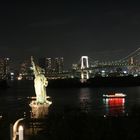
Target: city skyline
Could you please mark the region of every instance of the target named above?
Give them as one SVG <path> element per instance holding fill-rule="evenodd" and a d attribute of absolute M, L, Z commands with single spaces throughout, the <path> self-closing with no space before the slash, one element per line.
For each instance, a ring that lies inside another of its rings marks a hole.
<path fill-rule="evenodd" d="M 91 57 L 94 59 L 105 60 L 109 60 L 120 59 L 130 53 L 139 48 L 140 42 L 139 34 L 140 28 L 140 17 L 139 19 L 140 10 L 138 4 L 132 2 L 119 1 L 115 2 L 107 1 L 82 2 L 70 1 L 72 2 L 55 3 L 47 2 L 46 4 L 36 3 L 25 3 L 27 2 L 19 3 L 2 3 L 0 6 L 0 17 L 2 22 L 0 24 L 1 31 L 0 36 L 0 56 L 8 57 L 13 58 L 14 62 L 18 64 L 26 58 L 30 58 L 31 54 L 32 55 L 37 58 L 44 57 L 65 57 L 65 64 L 70 67 L 72 63 L 76 63 L 82 55 L 86 55 Z"/>
<path fill-rule="evenodd" d="M 124 60 L 126 62 L 127 60 L 129 64 L 130 62 L 134 63 L 137 63 L 138 65 L 139 61 L 139 54 L 140 48 L 137 49 L 130 53 L 126 56 L 125 56 L 120 59 L 114 59 L 116 60 L 110 59 L 106 59 L 102 60 L 94 59 L 91 57 L 87 56 L 83 56 L 79 57 L 79 60 L 74 62 L 75 63 L 71 63 L 68 65 L 63 63 L 63 68 L 66 70 L 71 69 L 73 66 L 73 64 L 78 64 L 78 66 L 81 62 L 81 58 L 84 57 L 88 57 L 89 61 L 89 63 L 91 66 L 94 62 L 94 64 L 99 63 L 101 64 L 106 63 L 121 63 L 119 62 L 123 63 Z M 18 70 L 20 69 L 20 65 L 25 64 L 23 63 L 28 62 L 28 65 L 32 65 L 30 63 L 31 56 L 28 57 L 23 59 L 22 56 L 19 60 L 19 61 L 18 65 L 13 58 L 8 57 L 0 56 L 0 58 L 4 59 L 8 59 L 9 61 L 10 67 L 12 71 Z M 60 59 L 62 58 L 64 62 L 64 59 L 66 58 L 62 57 L 47 57 L 43 56 L 45 57 L 35 57 L 35 59 L 38 65 L 42 67 L 44 67 L 43 64 L 44 66 L 45 62 L 42 63 L 41 61 L 43 60 L 44 61 L 46 59 Z"/>

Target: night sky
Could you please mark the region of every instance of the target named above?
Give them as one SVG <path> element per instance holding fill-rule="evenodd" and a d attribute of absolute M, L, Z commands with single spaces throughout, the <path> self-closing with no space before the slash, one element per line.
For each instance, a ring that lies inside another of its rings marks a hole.
<path fill-rule="evenodd" d="M 37 3 L 33 1 L 32 3 L 28 2 L 16 3 L 0 3 L 0 55 L 2 56 L 11 57 L 14 63 L 21 62 L 32 55 L 36 58 L 39 57 L 64 57 L 65 64 L 69 66 L 73 63 L 77 63 L 81 56 L 82 55 L 87 55 L 94 60 L 114 60 L 119 59 L 127 55 L 133 51 L 140 47 L 140 5 L 134 1 L 119 1 L 113 2 L 109 1 L 92 0 L 95 2 L 81 1 L 53 2 Z"/>

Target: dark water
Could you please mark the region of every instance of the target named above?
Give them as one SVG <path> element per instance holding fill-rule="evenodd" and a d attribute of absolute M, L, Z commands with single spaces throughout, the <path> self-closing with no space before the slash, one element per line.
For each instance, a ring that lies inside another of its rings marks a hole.
<path fill-rule="evenodd" d="M 112 117 L 133 116 L 133 113 L 137 114 L 137 110 L 139 110 L 140 108 L 140 87 L 102 87 L 100 88 L 57 88 L 55 89 L 51 88 L 47 88 L 47 94 L 50 96 L 53 103 L 49 108 L 49 114 L 57 114 L 71 113 L 80 112 L 92 114 L 93 117 L 106 117 L 110 116 Z M 9 89 L 0 91 L 0 114 L 3 118 L 0 121 L 2 120 L 5 124 L 10 126 L 10 123 L 12 123 L 17 119 L 22 117 L 26 114 L 27 117 L 29 117 L 31 108 L 29 106 L 29 100 L 27 97 L 35 96 L 33 85 L 32 81 L 29 81 L 25 82 L 20 82 L 10 83 L 11 87 Z M 102 98 L 103 94 L 109 93 L 113 93 L 115 92 L 119 92 L 127 94 L 126 98 L 108 99 L 104 99 Z M 9 130 L 10 129 L 6 129 L 5 131 Z"/>
<path fill-rule="evenodd" d="M 137 87 L 111 87 L 91 88 L 57 88 L 55 89 L 51 88 L 47 88 L 47 94 L 50 96 L 53 103 L 51 106 L 51 111 L 58 112 L 62 112 L 60 111 L 67 110 L 78 109 L 84 112 L 91 112 L 97 116 L 102 116 L 108 113 L 110 108 L 115 108 L 113 109 L 120 107 L 120 111 L 118 115 L 128 114 L 132 112 L 133 107 L 140 107 L 140 88 L 139 86 Z M 11 88 L 10 88 L 6 90 L 1 90 L 0 93 L 0 113 L 7 113 L 7 110 L 12 111 L 16 111 L 16 112 L 22 109 L 23 113 L 25 108 L 28 108 L 28 101 L 27 97 L 35 96 L 33 85 L 32 81 L 22 82 L 22 83 L 19 82 L 11 84 Z M 127 95 L 125 99 L 112 99 L 108 101 L 102 98 L 103 94 L 110 93 L 116 93 L 114 92 L 119 92 L 124 93 Z M 109 114 L 112 115 L 116 115 L 114 114 Z"/>

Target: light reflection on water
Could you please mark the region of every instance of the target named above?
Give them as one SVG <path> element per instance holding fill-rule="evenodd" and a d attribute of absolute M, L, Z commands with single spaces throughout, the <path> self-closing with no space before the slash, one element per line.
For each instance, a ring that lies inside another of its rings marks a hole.
<path fill-rule="evenodd" d="M 87 112 L 91 110 L 91 105 L 92 99 L 91 101 L 92 97 L 91 99 L 89 88 L 81 88 L 79 92 L 79 99 L 81 111 L 82 110 L 85 112 Z"/>
<path fill-rule="evenodd" d="M 41 131 L 44 129 L 44 125 L 43 121 L 40 121 L 40 119 L 45 119 L 47 116 L 49 112 L 49 106 L 51 105 L 46 105 L 46 104 L 44 105 L 33 105 L 31 106 L 30 104 L 31 109 L 30 114 L 30 121 L 28 123 L 28 127 L 26 127 L 26 136 L 27 134 L 30 138 L 31 135 L 36 135 Z"/>
<path fill-rule="evenodd" d="M 103 98 L 103 102 L 105 106 L 105 115 L 108 116 L 121 116 L 125 115 L 125 98 Z"/>
<path fill-rule="evenodd" d="M 63 112 L 63 110 L 67 110 L 67 109 L 71 110 L 75 108 L 78 108 L 83 111 L 87 112 L 91 112 L 97 116 L 102 116 L 108 112 L 105 110 L 110 110 L 113 108 L 115 112 L 115 108 L 119 108 L 116 106 L 112 107 L 110 103 L 107 101 L 103 101 L 102 95 L 105 94 L 114 92 L 121 92 L 127 95 L 125 99 L 125 101 L 124 105 L 119 104 L 120 108 L 122 105 L 123 111 L 121 112 L 130 113 L 134 106 L 140 107 L 140 87 L 114 87 L 116 88 L 110 87 L 105 87 L 101 88 L 79 88 L 51 89 L 47 88 L 47 92 L 53 102 L 51 106 L 51 112 Z M 18 87 L 10 88 L 5 91 L 1 91 L 3 92 L 0 96 L 0 113 L 7 112 L 8 109 L 9 111 L 9 115 L 12 111 L 16 112 L 20 110 L 24 112 L 25 109 L 28 108 L 27 106 L 29 103 L 27 99 L 27 96 L 34 96 L 34 92 L 33 88 L 30 88 L 31 84 L 30 86 L 27 83 L 28 87 L 27 89 L 25 84 L 23 88 L 22 84 L 17 86 Z M 109 104 L 110 108 L 107 108 L 107 104 Z"/>
<path fill-rule="evenodd" d="M 106 107 L 103 101 L 102 95 L 105 94 L 114 92 L 121 92 L 127 95 L 126 99 L 125 100 L 125 106 L 124 111 L 126 112 L 130 112 L 134 105 L 136 106 L 140 106 L 140 86 L 136 87 L 111 87 L 91 88 L 67 88 L 61 89 L 63 88 L 55 89 L 51 89 L 47 88 L 47 92 L 53 102 L 51 109 L 51 111 L 59 112 L 64 110 L 65 109 L 70 108 L 75 109 L 73 108 L 78 108 L 84 111 L 92 112 L 96 114 L 98 116 L 102 115 L 103 116 L 106 110 Z M 13 83 L 13 87 L 10 88 L 6 90 L 0 91 L 0 112 L 10 109 L 15 111 L 13 112 L 17 112 L 17 110 L 23 110 L 28 107 L 27 106 L 28 102 L 26 98 L 26 97 L 30 96 L 30 97 L 35 95 L 32 81 L 28 82 L 30 83 Z"/>
<path fill-rule="evenodd" d="M 62 113 L 72 112 L 73 114 L 73 110 L 78 108 L 79 109 L 74 111 L 80 111 L 88 113 L 91 113 L 96 116 L 124 116 L 129 113 L 133 112 L 133 107 L 135 107 L 140 108 L 140 87 L 120 87 L 112 88 L 114 87 L 108 88 L 110 87 L 96 88 L 79 88 L 51 89 L 47 88 L 47 92 L 48 94 L 51 98 L 53 102 L 53 104 L 48 108 L 37 108 L 33 108 L 29 107 L 29 100 L 26 98 L 29 96 L 34 96 L 34 91 L 28 84 L 28 88 L 27 89 L 25 84 L 24 87 L 20 85 L 18 85 L 18 86 L 1 92 L 0 97 L 0 115 L 2 114 L 4 118 L 8 118 L 11 122 L 16 119 L 20 118 L 24 113 L 29 111 L 29 115 L 27 112 L 26 115 L 31 117 L 29 118 L 37 120 L 35 121 L 31 120 L 28 125 L 28 135 L 35 135 L 44 128 L 43 122 L 36 121 L 41 118 L 47 117 L 48 114 L 55 113 L 55 112 Z M 127 95 L 126 98 L 114 98 L 106 99 L 102 98 L 104 93 L 105 94 L 110 93 L 113 92 L 121 92 Z"/>

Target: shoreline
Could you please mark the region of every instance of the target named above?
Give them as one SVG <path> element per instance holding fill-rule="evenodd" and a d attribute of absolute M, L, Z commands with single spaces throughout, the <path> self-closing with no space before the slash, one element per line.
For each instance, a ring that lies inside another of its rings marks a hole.
<path fill-rule="evenodd" d="M 82 79 L 76 78 L 58 79 L 48 79 L 48 84 L 47 88 L 80 88 L 84 87 L 87 88 L 104 87 L 125 87 L 140 86 L 140 76 L 134 77 L 130 76 L 127 76 L 123 77 L 97 77 L 91 78 L 82 83 L 81 80 Z M 33 80 L 19 80 L 21 81 L 15 80 L 11 81 L 5 80 L 1 80 L 0 83 L 0 89 L 6 89 L 11 87 L 12 83 L 19 84 L 25 83 L 29 83 L 33 84 L 34 83 Z"/>
<path fill-rule="evenodd" d="M 61 79 L 49 80 L 48 88 L 49 87 L 61 87 L 59 88 L 65 87 L 63 88 L 68 87 L 92 87 L 90 88 L 95 87 L 102 87 L 119 86 L 140 86 L 140 76 L 136 77 L 126 76 L 128 77 L 96 77 L 88 79 L 87 81 L 82 83 L 79 78 L 67 79 Z"/>

